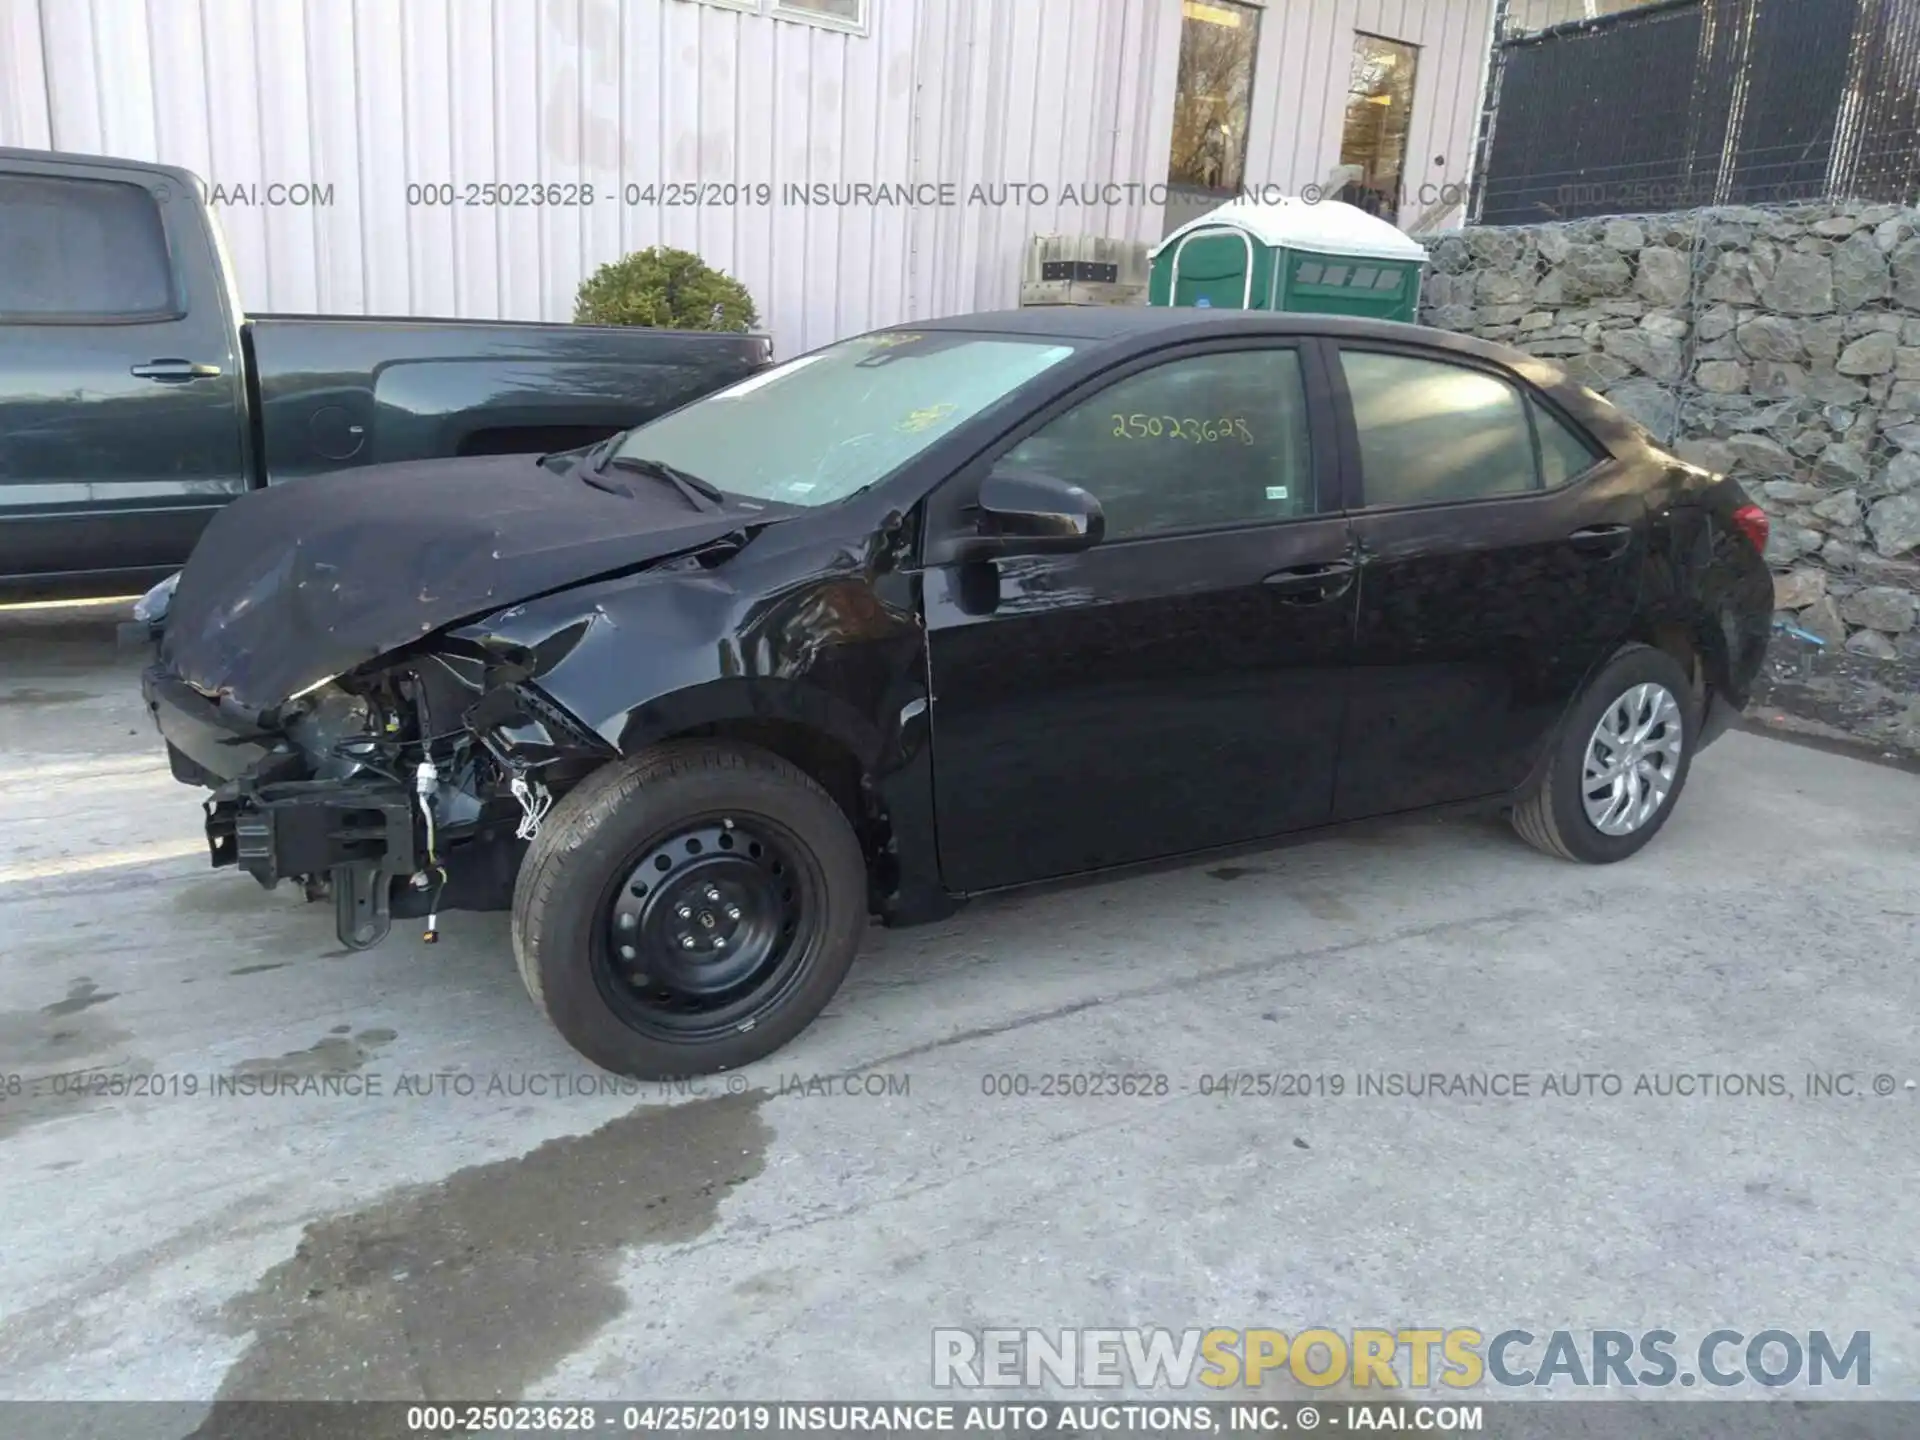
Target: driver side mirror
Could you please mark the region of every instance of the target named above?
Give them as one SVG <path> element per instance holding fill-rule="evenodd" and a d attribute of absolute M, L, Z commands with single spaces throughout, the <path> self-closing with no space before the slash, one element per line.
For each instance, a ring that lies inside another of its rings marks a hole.
<path fill-rule="evenodd" d="M 997 467 L 982 480 L 974 512 L 976 532 L 959 543 L 959 559 L 975 561 L 1007 556 L 1080 552 L 1098 543 L 1104 536 L 1105 520 L 1099 501 L 1082 487 L 1036 471 Z"/>

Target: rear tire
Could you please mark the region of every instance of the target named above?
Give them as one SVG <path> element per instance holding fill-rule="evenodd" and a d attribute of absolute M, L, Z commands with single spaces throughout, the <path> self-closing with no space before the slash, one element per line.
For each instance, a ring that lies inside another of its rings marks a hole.
<path fill-rule="evenodd" d="M 1560 858 L 1591 864 L 1615 863 L 1640 851 L 1666 823 L 1685 785 L 1698 732 L 1697 698 L 1686 670 L 1664 651 L 1636 643 L 1623 649 L 1595 677 L 1567 716 L 1541 776 L 1513 807 L 1511 819 L 1515 831 L 1532 846 Z"/>
<path fill-rule="evenodd" d="M 526 989 L 571 1046 L 604 1069 L 641 1078 L 685 1077 L 735 1068 L 772 1054 L 807 1027 L 837 991 L 855 956 L 866 925 L 867 875 L 860 844 L 844 813 L 817 783 L 779 756 L 743 744 L 672 742 L 595 772 L 557 803 L 530 847 L 516 882 L 512 925 L 515 957 Z"/>

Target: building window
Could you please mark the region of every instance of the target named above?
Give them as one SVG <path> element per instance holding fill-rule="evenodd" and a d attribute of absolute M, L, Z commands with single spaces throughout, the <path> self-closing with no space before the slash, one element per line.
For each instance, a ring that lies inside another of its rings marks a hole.
<path fill-rule="evenodd" d="M 871 0 L 698 0 L 705 4 L 861 34 L 867 33 Z"/>
<path fill-rule="evenodd" d="M 1394 219 L 1400 211 L 1418 57 L 1417 46 L 1358 32 L 1356 36 L 1340 159 L 1341 166 L 1356 171 L 1336 197 L 1384 218 Z"/>
<path fill-rule="evenodd" d="M 1252 84 L 1261 10 L 1239 0 L 1183 0 L 1181 34 L 1169 178 L 1170 186 L 1222 196 L 1237 195 L 1243 187 Z"/>

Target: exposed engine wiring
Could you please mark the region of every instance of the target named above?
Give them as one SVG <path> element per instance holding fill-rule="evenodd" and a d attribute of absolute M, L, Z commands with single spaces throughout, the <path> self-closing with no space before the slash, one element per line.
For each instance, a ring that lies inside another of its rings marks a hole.
<path fill-rule="evenodd" d="M 439 902 L 448 876 L 437 857 L 437 834 L 434 797 L 439 787 L 439 771 L 430 758 L 421 762 L 415 771 L 415 788 L 424 820 L 426 837 L 427 872 L 434 876 L 434 889 L 422 942 L 429 944 L 437 943 L 438 935 L 437 916 Z"/>
<path fill-rule="evenodd" d="M 516 829 L 516 838 L 523 841 L 534 839 L 554 801 L 551 792 L 537 780 L 530 783 L 521 776 L 515 775 L 510 782 L 510 790 L 522 807 L 522 818 Z"/>

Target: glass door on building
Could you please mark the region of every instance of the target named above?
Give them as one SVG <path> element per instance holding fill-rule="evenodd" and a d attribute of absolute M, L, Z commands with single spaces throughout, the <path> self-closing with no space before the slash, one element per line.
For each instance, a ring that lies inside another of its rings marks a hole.
<path fill-rule="evenodd" d="M 1340 159 L 1341 166 L 1355 172 L 1336 197 L 1390 221 L 1396 221 L 1405 203 L 1405 171 L 1418 59 L 1418 46 L 1364 33 L 1356 33 Z"/>
<path fill-rule="evenodd" d="M 1260 7 L 1235 0 L 1183 0 L 1174 118 L 1163 234 L 1238 197 L 1244 186 L 1250 107 L 1261 16 Z"/>

